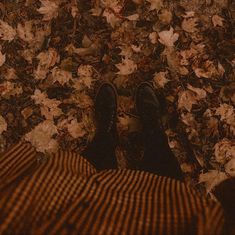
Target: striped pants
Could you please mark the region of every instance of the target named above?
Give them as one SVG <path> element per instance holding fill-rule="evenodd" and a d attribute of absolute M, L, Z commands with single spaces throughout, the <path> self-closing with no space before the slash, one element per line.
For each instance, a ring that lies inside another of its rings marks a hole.
<path fill-rule="evenodd" d="M 86 159 L 76 153 L 67 151 L 60 151 L 49 157 L 40 154 L 28 143 L 20 142 L 12 147 L 0 156 L 0 234 L 71 234 L 92 235 L 107 234 L 122 235 L 181 234 L 189 235 L 193 234 L 204 235 L 221 234 L 224 223 L 223 211 L 220 205 L 201 196 L 195 191 L 179 181 L 166 177 L 160 176 L 142 171 L 123 169 L 97 171 Z"/>

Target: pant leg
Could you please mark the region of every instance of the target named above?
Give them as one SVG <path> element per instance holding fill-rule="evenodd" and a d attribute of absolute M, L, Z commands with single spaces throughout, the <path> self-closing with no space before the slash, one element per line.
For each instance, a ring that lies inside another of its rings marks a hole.
<path fill-rule="evenodd" d="M 117 167 L 117 163 L 115 151 L 116 144 L 116 140 L 113 136 L 108 133 L 102 132 L 98 132 L 92 141 L 82 153 L 82 156 L 88 160 L 91 164 L 95 166 L 97 170 L 112 169 L 118 168 Z"/>
<path fill-rule="evenodd" d="M 168 142 L 166 134 L 160 129 L 149 133 L 144 133 L 144 149 L 145 149 L 143 161 L 141 163 L 140 169 L 153 173 L 164 176 L 166 176 L 180 180 L 184 179 L 183 178 L 183 175 L 179 164 L 176 158 L 172 152 L 168 144 Z"/>

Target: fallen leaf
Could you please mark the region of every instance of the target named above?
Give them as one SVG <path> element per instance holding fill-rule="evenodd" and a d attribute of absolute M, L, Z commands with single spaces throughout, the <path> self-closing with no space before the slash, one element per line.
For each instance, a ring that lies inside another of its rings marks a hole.
<path fill-rule="evenodd" d="M 164 88 L 165 84 L 169 82 L 170 80 L 166 78 L 167 72 L 159 72 L 154 74 L 154 79 L 153 77 L 154 84 L 157 88 L 159 87 Z"/>
<path fill-rule="evenodd" d="M 158 36 L 156 32 L 153 32 L 149 34 L 149 38 L 152 44 L 157 44 L 158 40 Z"/>
<path fill-rule="evenodd" d="M 0 53 L 0 66 L 1 66 L 5 63 L 6 59 L 6 55 L 4 54 L 2 54 L 1 50 Z"/>
<path fill-rule="evenodd" d="M 224 164 L 230 160 L 234 158 L 235 160 L 235 145 L 234 141 L 224 138 L 215 144 L 214 149 L 215 160 L 219 163 L 223 165 Z"/>
<path fill-rule="evenodd" d="M 0 135 L 5 131 L 7 130 L 7 123 L 4 118 L 0 115 Z"/>
<path fill-rule="evenodd" d="M 133 21 L 137 21 L 139 18 L 139 14 L 132 14 L 134 15 L 130 15 L 126 17 L 128 20 Z"/>
<path fill-rule="evenodd" d="M 172 32 L 174 31 L 172 27 L 170 27 L 170 30 L 163 31 L 159 32 L 159 42 L 168 47 L 173 47 L 175 42 L 178 40 L 179 34 L 177 33 Z"/>
<path fill-rule="evenodd" d="M 59 5 L 54 1 L 44 0 L 40 0 L 40 1 L 42 5 L 37 11 L 41 14 L 43 15 L 43 20 L 45 21 L 49 21 L 58 16 Z"/>
<path fill-rule="evenodd" d="M 228 178 L 228 177 L 224 172 L 220 172 L 216 170 L 211 170 L 206 173 L 203 173 L 199 175 L 199 183 L 205 183 L 207 193 L 210 193 L 213 189 L 216 186 Z"/>
<path fill-rule="evenodd" d="M 117 17 L 113 12 L 108 9 L 104 9 L 106 10 L 103 12 L 103 15 L 106 19 L 109 24 L 110 24 L 114 29 L 116 25 L 121 21 L 120 18 Z"/>
<path fill-rule="evenodd" d="M 183 21 L 181 26 L 183 30 L 189 33 L 192 33 L 197 31 L 197 24 L 198 20 L 195 18 L 185 18 Z"/>
<path fill-rule="evenodd" d="M 150 7 L 150 11 L 154 10 L 158 10 L 157 11 L 161 9 L 162 6 L 163 8 L 163 5 L 162 0 L 146 0 L 151 4 Z"/>
<path fill-rule="evenodd" d="M 61 69 L 57 67 L 54 67 L 52 70 L 52 76 L 53 82 L 54 82 L 58 81 L 61 85 L 65 85 L 65 84 L 70 82 L 72 79 L 72 73 Z"/>
<path fill-rule="evenodd" d="M 37 151 L 45 153 L 55 153 L 58 149 L 58 144 L 56 140 L 52 138 L 55 134 L 58 134 L 57 128 L 51 120 L 46 120 L 36 126 L 33 130 L 26 134 L 24 138 L 25 140 L 31 142 L 31 144 L 35 147 Z"/>
<path fill-rule="evenodd" d="M 19 38 L 26 42 L 30 43 L 34 40 L 34 36 L 32 32 L 32 21 L 25 21 L 23 26 L 20 22 L 17 26 L 17 33 Z"/>
<path fill-rule="evenodd" d="M 158 14 L 159 19 L 163 25 L 164 24 L 167 25 L 171 23 L 172 19 L 172 15 L 171 11 L 168 11 L 170 10 L 163 8 L 165 9 L 161 9 L 161 10 Z"/>
<path fill-rule="evenodd" d="M 119 72 L 116 74 L 125 75 L 129 75 L 133 73 L 137 70 L 137 66 L 133 60 L 126 58 L 124 59 L 122 59 L 122 63 L 114 65 L 119 69 Z"/>
<path fill-rule="evenodd" d="M 224 18 L 223 18 L 218 15 L 213 15 L 212 18 L 212 22 L 214 27 L 218 26 L 223 27 L 224 22 Z"/>
<path fill-rule="evenodd" d="M 68 131 L 71 136 L 76 139 L 76 138 L 80 138 L 85 137 L 83 136 L 87 133 L 86 132 L 84 128 L 84 124 L 83 122 L 79 122 L 75 119 L 73 119 L 73 121 L 72 119 L 68 125 L 67 124 Z"/>
<path fill-rule="evenodd" d="M 8 23 L 1 20 L 0 21 L 0 39 L 2 40 L 11 42 L 15 37 L 16 36 L 16 32 L 15 29 L 12 28 Z"/>
<path fill-rule="evenodd" d="M 178 107 L 179 109 L 183 109 L 183 108 L 190 112 L 192 108 L 193 105 L 196 104 L 197 104 L 198 100 L 196 96 L 192 91 L 188 90 L 184 91 L 183 91 L 179 93 L 178 102 Z"/>

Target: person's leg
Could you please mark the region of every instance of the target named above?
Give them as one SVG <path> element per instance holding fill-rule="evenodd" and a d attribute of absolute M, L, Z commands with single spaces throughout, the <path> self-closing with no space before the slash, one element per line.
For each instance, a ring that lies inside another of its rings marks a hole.
<path fill-rule="evenodd" d="M 159 101 L 151 84 L 146 82 L 144 82 L 138 87 L 136 95 L 136 107 L 143 125 L 144 152 L 144 157 L 140 164 L 140 169 L 160 175 L 166 176 L 174 178 L 181 180 L 183 179 L 181 170 L 178 162 L 173 153 L 172 153 L 168 144 L 167 137 L 162 127 L 161 122 L 161 111 L 162 109 Z"/>
<path fill-rule="evenodd" d="M 116 125 L 117 107 L 117 95 L 114 86 L 109 83 L 103 83 L 100 87 L 97 93 L 95 101 L 95 116 L 97 124 L 97 130 L 94 138 L 92 141 L 83 152 L 82 155 L 99 170 L 108 169 L 112 169 L 117 168 L 117 162 L 115 154 L 115 150 L 118 140 Z"/>

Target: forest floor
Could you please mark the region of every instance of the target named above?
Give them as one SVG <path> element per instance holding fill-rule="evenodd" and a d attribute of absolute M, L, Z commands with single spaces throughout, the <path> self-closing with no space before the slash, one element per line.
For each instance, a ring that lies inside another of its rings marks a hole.
<path fill-rule="evenodd" d="M 15 0 L 2 0 L 0 5 L 0 152 L 22 139 L 31 142 L 38 151 L 48 154 L 55 152 L 58 148 L 75 150 L 81 152 L 94 135 L 95 131 L 93 103 L 96 89 L 101 82 L 110 81 L 117 87 L 119 97 L 118 118 L 118 128 L 120 139 L 120 146 L 117 151 L 120 167 L 135 168 L 143 153 L 141 145 L 141 128 L 134 104 L 134 91 L 141 81 L 150 81 L 162 95 L 165 108 L 164 115 L 162 120 L 169 140 L 169 145 L 179 161 L 187 179 L 194 183 L 204 183 L 208 192 L 219 182 L 230 176 L 235 176 L 235 13 L 235 2 L 231 0 L 183 0 L 177 1 L 155 0 Z"/>

